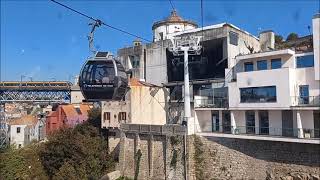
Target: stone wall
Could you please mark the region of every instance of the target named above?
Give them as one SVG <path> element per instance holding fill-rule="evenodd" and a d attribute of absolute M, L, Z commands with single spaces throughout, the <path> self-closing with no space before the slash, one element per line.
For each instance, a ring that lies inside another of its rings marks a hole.
<path fill-rule="evenodd" d="M 188 139 L 188 175 L 190 180 L 197 179 L 309 179 L 319 179 L 320 169 L 320 145 L 296 143 L 278 142 L 252 140 L 236 139 L 216 137 L 210 137 L 190 136 Z"/>
<path fill-rule="evenodd" d="M 185 128 L 181 126 L 173 125 L 155 126 L 157 125 L 136 125 L 132 124 L 130 125 L 122 125 L 121 130 L 119 161 L 119 169 L 122 175 L 125 176 L 136 179 L 153 179 L 157 180 L 166 179 L 168 180 L 185 179 L 185 157 L 184 140 Z"/>

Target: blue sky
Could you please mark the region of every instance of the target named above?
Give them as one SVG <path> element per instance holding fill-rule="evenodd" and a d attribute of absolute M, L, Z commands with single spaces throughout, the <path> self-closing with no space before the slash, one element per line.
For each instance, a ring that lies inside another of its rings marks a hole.
<path fill-rule="evenodd" d="M 73 76 L 78 74 L 82 65 L 89 54 L 87 36 L 90 29 L 88 25 L 89 20 L 47 0 L 17 1 L 1 0 L 1 80 L 20 80 L 20 75 L 32 76 L 34 80 L 71 80 Z M 219 1 L 213 0 L 203 0 L 204 12 L 204 25 L 210 25 L 223 22 L 229 22 L 255 35 L 262 30 L 271 29 L 285 37 L 291 32 L 295 32 L 302 36 L 309 34 L 307 26 L 311 24 L 312 16 L 319 11 L 319 0 L 284 0 L 280 1 L 274 0 L 265 1 L 261 0 L 255 1 L 251 0 L 239 1 L 234 2 L 230 0 Z M 86 1 L 81 0 L 59 1 L 87 14 L 102 20 L 107 23 L 148 39 L 152 40 L 152 32 L 151 27 L 154 22 L 166 18 L 172 9 L 168 0 L 131 1 L 120 0 L 116 1 L 106 0 Z M 101 50 L 115 53 L 119 48 L 131 45 L 135 38 L 111 29 L 102 27 L 96 30 L 95 39 L 95 45 Z M 180 15 L 186 19 L 194 20 L 201 26 L 200 0 L 171 0 Z"/>

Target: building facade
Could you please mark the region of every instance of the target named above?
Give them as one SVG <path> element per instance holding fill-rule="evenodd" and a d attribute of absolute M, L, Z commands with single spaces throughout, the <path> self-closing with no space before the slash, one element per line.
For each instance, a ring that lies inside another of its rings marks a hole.
<path fill-rule="evenodd" d="M 91 108 L 91 106 L 87 104 L 74 105 L 72 104 L 67 104 L 63 105 L 59 105 L 56 109 L 56 110 L 49 113 L 46 117 L 46 135 L 48 135 L 53 132 L 59 129 L 64 128 L 70 128 L 74 127 L 78 124 L 85 122 L 88 118 L 88 112 Z"/>
<path fill-rule="evenodd" d="M 225 79 L 228 87 L 228 107 L 221 112 L 211 108 L 199 108 L 197 122 L 199 123 L 198 132 L 219 132 L 235 134 L 241 134 L 260 135 L 276 137 L 313 138 L 320 138 L 320 82 L 318 78 L 319 72 L 319 30 L 319 14 L 312 19 L 313 27 L 313 34 L 310 48 L 303 48 L 304 52 L 299 48 L 265 50 L 259 52 L 235 56 L 236 64 L 231 68 L 226 69 L 226 74 L 233 74 Z"/>
<path fill-rule="evenodd" d="M 166 88 L 164 88 L 140 81 L 136 79 L 132 78 L 129 83 L 129 89 L 123 101 L 101 101 L 102 113 L 102 128 L 119 128 L 121 123 L 134 124 L 141 124 L 162 125 L 166 124 L 167 115 L 166 113 L 168 93 Z"/>
<path fill-rule="evenodd" d="M 38 141 L 39 139 L 39 134 L 41 130 L 40 123 L 37 116 L 31 115 L 27 115 L 25 116 L 20 117 L 22 118 L 13 119 L 9 124 L 10 144 L 15 146 L 16 148 L 20 148 L 25 146 L 29 144 L 33 141 Z"/>

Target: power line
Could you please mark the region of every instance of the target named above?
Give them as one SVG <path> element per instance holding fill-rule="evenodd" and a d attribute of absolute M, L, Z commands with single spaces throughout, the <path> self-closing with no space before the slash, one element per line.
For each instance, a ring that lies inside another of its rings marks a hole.
<path fill-rule="evenodd" d="M 170 2 L 173 12 L 175 9 L 171 0 L 168 1 Z"/>
<path fill-rule="evenodd" d="M 140 36 L 134 34 L 127 31 L 121 29 L 117 27 L 115 27 L 111 25 L 107 24 L 102 21 L 98 19 L 96 19 L 79 11 L 72 8 L 68 6 L 54 0 L 50 0 L 53 2 L 70 10 L 91 20 L 98 22 L 101 22 L 101 24 L 107 27 L 121 32 L 134 37 L 138 38 L 147 42 L 153 42 L 149 40 Z"/>

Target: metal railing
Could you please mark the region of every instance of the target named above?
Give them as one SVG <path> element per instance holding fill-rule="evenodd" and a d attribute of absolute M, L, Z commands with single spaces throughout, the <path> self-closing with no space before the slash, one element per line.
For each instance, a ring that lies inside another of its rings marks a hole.
<path fill-rule="evenodd" d="M 227 108 L 228 106 L 228 98 L 214 98 L 213 100 L 213 97 L 208 97 L 208 99 L 194 99 L 195 107 L 198 108 Z"/>
<path fill-rule="evenodd" d="M 292 102 L 294 106 L 320 106 L 320 96 L 293 96 L 292 98 Z"/>
<path fill-rule="evenodd" d="M 261 135 L 266 136 L 285 137 L 289 137 L 298 138 L 300 133 L 303 136 L 299 138 L 320 138 L 320 129 L 313 129 L 305 128 L 301 129 L 295 128 L 287 128 L 267 127 L 247 126 L 239 126 L 233 127 L 229 125 L 217 125 L 213 124 L 212 126 L 204 128 L 201 128 L 201 132 L 208 132 L 223 133 L 227 134 L 244 135 L 257 135 L 257 136 Z"/>

